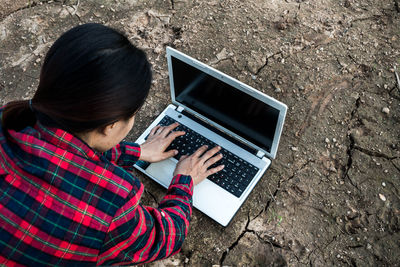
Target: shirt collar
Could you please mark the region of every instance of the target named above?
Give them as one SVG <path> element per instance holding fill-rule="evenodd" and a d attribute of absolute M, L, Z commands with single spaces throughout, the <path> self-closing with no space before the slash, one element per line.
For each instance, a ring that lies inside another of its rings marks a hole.
<path fill-rule="evenodd" d="M 45 126 L 38 122 L 37 122 L 34 128 L 38 131 L 42 139 L 43 139 L 57 147 L 66 150 L 75 154 L 79 154 L 85 156 L 87 159 L 98 160 L 100 159 L 100 154 L 94 150 L 87 144 L 82 140 L 74 135 L 64 130 L 58 128 Z"/>

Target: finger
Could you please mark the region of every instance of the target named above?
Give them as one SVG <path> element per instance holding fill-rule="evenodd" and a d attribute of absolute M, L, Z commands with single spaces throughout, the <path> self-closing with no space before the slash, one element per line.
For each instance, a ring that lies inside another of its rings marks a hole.
<path fill-rule="evenodd" d="M 206 168 L 207 168 L 217 162 L 223 158 L 223 155 L 222 154 L 218 154 L 216 155 L 213 157 L 212 157 L 205 162 L 204 164 Z"/>
<path fill-rule="evenodd" d="M 165 135 L 166 136 L 174 129 L 180 124 L 176 122 L 172 124 L 163 128 L 163 132 Z"/>
<path fill-rule="evenodd" d="M 205 144 L 204 146 L 202 146 L 193 153 L 192 156 L 196 157 L 200 157 L 208 148 L 207 144 L 206 146 Z"/>
<path fill-rule="evenodd" d="M 226 165 L 220 165 L 214 168 L 209 169 L 206 171 L 206 175 L 209 176 L 222 170 L 225 166 Z"/>
<path fill-rule="evenodd" d="M 190 156 L 187 155 L 182 155 L 179 160 L 179 162 L 183 161 L 184 160 Z"/>
<path fill-rule="evenodd" d="M 166 159 L 174 156 L 178 154 L 178 150 L 174 149 L 175 150 L 170 150 L 163 153 L 163 159 Z"/>
<path fill-rule="evenodd" d="M 162 126 L 158 125 L 156 126 L 150 131 L 150 135 L 154 135 L 156 132 L 156 131 Z"/>
<path fill-rule="evenodd" d="M 185 135 L 185 132 L 183 131 L 172 131 L 174 132 L 170 132 L 170 133 L 167 137 L 168 141 L 171 142 L 177 137 Z"/>
<path fill-rule="evenodd" d="M 206 152 L 202 157 L 202 158 L 204 161 L 204 162 L 206 161 L 218 152 L 221 148 L 220 146 L 217 146 L 213 148 Z"/>

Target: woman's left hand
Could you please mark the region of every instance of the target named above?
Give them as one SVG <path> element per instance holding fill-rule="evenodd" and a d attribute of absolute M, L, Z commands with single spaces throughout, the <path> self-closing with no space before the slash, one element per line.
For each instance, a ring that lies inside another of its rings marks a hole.
<path fill-rule="evenodd" d="M 165 151 L 172 142 L 176 137 L 181 136 L 186 133 L 182 131 L 172 131 L 180 124 L 174 123 L 168 126 L 162 126 L 158 125 L 152 129 L 147 139 L 144 143 L 140 145 L 141 149 L 141 154 L 139 159 L 144 161 L 151 162 L 157 162 L 171 157 L 177 154 L 178 152 L 177 150 L 173 150 Z"/>

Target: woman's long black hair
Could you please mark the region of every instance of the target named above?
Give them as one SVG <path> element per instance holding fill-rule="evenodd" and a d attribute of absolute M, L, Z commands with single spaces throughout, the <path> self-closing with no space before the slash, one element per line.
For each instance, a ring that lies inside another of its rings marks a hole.
<path fill-rule="evenodd" d="M 41 71 L 39 86 L 29 106 L 29 100 L 9 102 L 3 111 L 2 126 L 6 129 L 20 130 L 29 125 L 33 125 L 37 119 L 44 125 L 61 128 L 72 133 L 78 133 L 90 131 L 107 125 L 121 119 L 128 119 L 142 106 L 148 94 L 151 83 L 151 68 L 144 52 L 136 47 L 121 33 L 104 25 L 91 23 L 75 27 L 65 33 L 55 42 L 46 55 Z"/>

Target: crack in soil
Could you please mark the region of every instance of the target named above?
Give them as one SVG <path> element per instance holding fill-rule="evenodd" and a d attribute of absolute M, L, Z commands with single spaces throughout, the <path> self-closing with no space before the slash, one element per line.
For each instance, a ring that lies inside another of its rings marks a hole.
<path fill-rule="evenodd" d="M 276 242 L 275 241 L 273 238 L 267 235 L 263 236 L 267 238 L 267 239 L 261 237 L 257 232 L 253 230 L 249 230 L 248 232 L 252 233 L 257 236 L 257 237 L 262 243 L 269 244 L 272 246 L 272 247 L 274 251 L 274 248 L 284 249 L 287 250 L 292 250 L 286 246 L 284 246 Z"/>
<path fill-rule="evenodd" d="M 349 180 L 350 184 L 354 186 L 357 190 L 360 190 L 357 186 L 352 180 L 348 174 L 348 173 L 351 168 L 353 163 L 353 159 L 352 158 L 355 147 L 355 142 L 354 138 L 350 133 L 349 136 L 349 141 L 350 143 L 347 149 L 346 153 L 348 156 L 347 164 L 343 167 L 343 174 L 342 179 L 344 180 L 347 178 Z M 351 117 L 350 121 L 354 120 L 354 119 L 359 107 L 360 107 L 361 101 L 360 97 L 358 97 L 355 104 L 355 107 L 351 113 Z"/>
<path fill-rule="evenodd" d="M 351 185 L 353 185 L 356 189 L 360 191 L 360 190 L 356 184 L 353 181 L 348 174 L 348 173 L 352 166 L 353 160 L 352 158 L 354 150 L 355 143 L 354 138 L 351 134 L 350 136 L 349 134 L 350 144 L 347 150 L 348 160 L 346 166 L 344 166 L 343 179 L 344 180 L 347 178 L 349 181 Z"/>
<path fill-rule="evenodd" d="M 256 75 L 257 75 L 268 65 L 269 61 L 269 59 L 277 55 L 282 54 L 282 51 L 278 51 L 280 52 L 277 52 L 271 55 L 266 57 L 264 65 L 258 68 L 255 74 Z"/>
<path fill-rule="evenodd" d="M 29 3 L 25 6 L 17 9 L 8 14 L 6 14 L 2 17 L 0 17 L 0 21 L 2 21 L 9 16 L 13 15 L 13 14 L 22 10 L 29 9 L 38 5 L 38 3 L 36 2 L 32 2 L 32 4 L 29 0 L 28 2 Z"/>
<path fill-rule="evenodd" d="M 274 247 L 282 249 L 288 249 L 273 240 L 272 237 L 267 236 L 269 240 L 265 240 L 259 236 L 259 234 L 253 230 L 249 229 L 248 230 L 249 223 L 258 217 L 262 214 L 262 213 L 267 211 L 272 202 L 274 202 L 277 195 L 280 190 L 281 186 L 281 184 L 285 181 L 282 177 L 278 182 L 277 188 L 272 195 L 270 191 L 271 197 L 266 204 L 265 208 L 260 211 L 254 218 L 250 219 L 250 215 L 248 215 L 248 220 L 246 224 L 245 228 L 242 233 L 238 236 L 237 240 L 222 254 L 220 261 L 220 266 L 223 266 L 223 263 L 225 259 L 229 252 L 230 251 L 236 247 L 243 236 L 247 233 L 252 233 L 256 235 L 258 239 L 265 243 L 267 243 Z M 294 177 L 298 172 L 306 167 L 311 161 L 307 161 L 307 162 L 303 164 L 300 168 L 295 171 L 292 176 L 289 177 L 286 181 L 288 181 L 294 178 Z M 293 255 L 299 260 L 296 254 Z M 294 253 L 292 250 L 291 251 Z"/>
<path fill-rule="evenodd" d="M 399 94 L 400 92 L 400 85 L 396 86 L 396 85 L 391 89 L 390 89 L 388 93 L 390 97 L 394 98 L 400 101 L 400 97 L 396 96 L 395 93 L 396 89 L 399 89 Z"/>
<path fill-rule="evenodd" d="M 400 172 L 400 167 L 398 166 L 392 161 L 392 165 Z"/>
<path fill-rule="evenodd" d="M 384 158 L 388 160 L 393 160 L 398 158 L 400 157 L 391 157 L 383 153 L 375 151 L 373 151 L 360 147 L 356 145 L 355 144 L 353 148 L 361 152 L 370 156 L 375 157 Z"/>
<path fill-rule="evenodd" d="M 400 7 L 399 0 L 394 0 L 394 5 L 397 12 L 400 13 Z"/>
<path fill-rule="evenodd" d="M 223 253 L 220 260 L 220 266 L 223 266 L 223 263 L 225 259 L 229 252 L 230 251 L 234 249 L 238 244 L 241 239 L 247 232 L 252 232 L 248 228 L 250 221 L 250 217 L 248 213 L 248 219 L 245 228 L 241 234 L 238 237 L 234 243 L 228 248 Z"/>
<path fill-rule="evenodd" d="M 372 20 L 374 19 L 377 20 L 381 18 L 386 17 L 385 15 L 380 15 L 376 14 L 371 16 L 361 18 L 357 18 L 351 21 L 350 22 L 350 27 L 353 27 L 354 22 L 359 22 L 363 21 Z M 394 0 L 396 1 L 398 0 Z"/>

